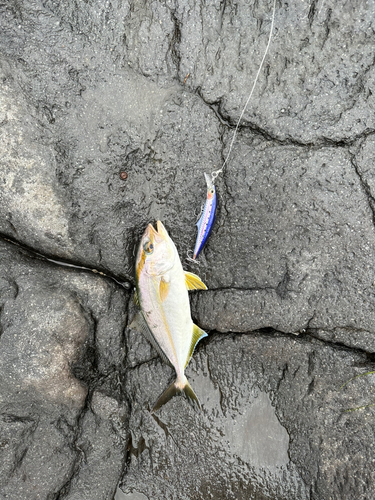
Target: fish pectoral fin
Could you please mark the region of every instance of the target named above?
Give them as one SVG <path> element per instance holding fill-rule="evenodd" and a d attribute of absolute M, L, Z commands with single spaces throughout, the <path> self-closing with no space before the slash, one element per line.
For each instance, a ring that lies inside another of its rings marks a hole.
<path fill-rule="evenodd" d="M 183 388 L 178 388 L 178 382 L 177 380 L 171 384 L 162 394 L 157 401 L 153 407 L 152 412 L 153 413 L 159 409 L 171 399 L 176 395 L 182 392 L 185 394 L 189 402 L 193 407 L 197 406 L 200 410 L 201 409 L 199 401 L 197 397 L 192 388 L 187 380 Z"/>
<path fill-rule="evenodd" d="M 151 344 L 155 349 L 164 362 L 172 366 L 171 363 L 157 342 L 144 317 L 142 311 L 139 311 L 134 317 L 132 321 L 129 326 L 130 329 L 137 331 L 145 336 L 146 338 Z"/>
<path fill-rule="evenodd" d="M 198 327 L 197 325 L 193 324 L 193 333 L 190 347 L 189 351 L 185 365 L 185 369 L 188 364 L 193 354 L 197 344 L 201 339 L 207 336 L 207 333 Z"/>
<path fill-rule="evenodd" d="M 170 288 L 169 282 L 166 281 L 162 278 L 160 281 L 159 290 L 160 298 L 162 302 L 164 302 L 169 292 L 169 286 Z"/>
<path fill-rule="evenodd" d="M 187 289 L 189 290 L 200 289 L 207 290 L 207 286 L 203 283 L 199 276 L 193 273 L 185 271 L 184 273 L 185 275 L 185 284 Z"/>

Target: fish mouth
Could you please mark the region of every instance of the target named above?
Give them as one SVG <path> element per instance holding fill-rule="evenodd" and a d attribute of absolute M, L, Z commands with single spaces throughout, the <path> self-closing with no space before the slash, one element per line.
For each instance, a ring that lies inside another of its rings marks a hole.
<path fill-rule="evenodd" d="M 165 228 L 161 221 L 158 220 L 156 224 L 157 228 L 156 230 L 153 225 L 149 223 L 146 229 L 145 234 L 150 240 L 151 241 L 155 241 L 159 242 L 165 239 L 167 233 Z"/>
<path fill-rule="evenodd" d="M 157 230 L 158 234 L 160 234 L 161 236 L 161 234 L 165 235 L 166 234 L 166 230 L 164 226 L 161 221 L 158 220 L 157 223 Z"/>

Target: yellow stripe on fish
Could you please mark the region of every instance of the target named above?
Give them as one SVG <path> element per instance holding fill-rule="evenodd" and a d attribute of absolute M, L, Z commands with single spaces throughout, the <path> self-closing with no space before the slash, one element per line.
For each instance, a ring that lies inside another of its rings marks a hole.
<path fill-rule="evenodd" d="M 199 405 L 198 399 L 186 378 L 184 371 L 190 359 L 199 340 L 208 335 L 194 324 L 191 317 L 188 290 L 197 289 L 208 289 L 197 275 L 184 271 L 175 246 L 162 223 L 158 220 L 156 231 L 150 223 L 142 237 L 136 259 L 136 281 L 137 295 L 135 299 L 141 310 L 130 326 L 143 332 L 162 356 L 174 367 L 177 377 L 175 381 L 162 395 L 154 406 L 153 411 L 157 410 L 177 393 L 183 391 L 189 399 Z"/>

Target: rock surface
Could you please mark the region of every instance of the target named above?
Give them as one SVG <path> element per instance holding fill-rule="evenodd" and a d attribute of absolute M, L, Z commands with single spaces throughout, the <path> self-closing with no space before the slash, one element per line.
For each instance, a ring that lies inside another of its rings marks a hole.
<path fill-rule="evenodd" d="M 158 360 L 145 361 L 129 374 L 128 380 L 132 411 L 130 422 L 131 436 L 130 458 L 122 487 L 126 493 L 134 490 L 154 499 L 190 498 L 265 499 L 351 498 L 354 491 L 359 498 L 370 498 L 375 478 L 371 465 L 375 452 L 371 437 L 375 425 L 371 414 L 346 410 L 373 401 L 374 391 L 372 377 L 359 378 L 340 388 L 351 377 L 356 375 L 367 362 L 367 356 L 305 337 L 299 339 L 271 332 L 254 335 L 238 334 L 217 334 L 200 347 L 187 375 L 202 404 L 202 411 L 199 415 L 183 400 L 174 399 L 156 415 L 150 414 L 149 407 L 167 384 L 173 373 Z M 350 474 L 354 463 L 356 474 Z"/>
<path fill-rule="evenodd" d="M 128 406 L 126 397 L 121 397 L 122 389 L 121 375 L 126 353 L 122 340 L 126 321 L 125 305 L 128 295 L 112 282 L 88 273 L 81 273 L 31 258 L 9 243 L 0 242 L 1 295 L 0 310 L 0 371 L 1 375 L 0 414 L 1 429 L 0 440 L 0 497 L 8 499 L 41 499 L 48 498 L 101 499 L 113 496 L 120 473 L 128 439 Z M 107 478 L 92 484 L 95 476 Z"/>
<path fill-rule="evenodd" d="M 375 369 L 375 195 L 374 2 L 318 0 L 290 4 L 276 2 L 274 33 L 268 55 L 225 168 L 216 183 L 219 203 L 216 223 L 198 268 L 185 260 L 197 234 L 194 224 L 205 195 L 204 173 L 220 168 L 229 151 L 234 129 L 252 85 L 268 40 L 273 2 L 168 0 L 137 1 L 9 0 L 0 5 L 0 499 L 23 500 L 247 499 L 372 500 L 374 496 L 374 399 L 373 375 L 350 379 Z M 149 410 L 174 375 L 144 338 L 126 326 L 136 310 L 131 299 L 135 250 L 147 222 L 162 219 L 178 248 L 184 267 L 200 274 L 210 290 L 191 294 L 193 316 L 198 325 L 212 333 L 199 346 L 186 372 L 201 401 L 202 413 L 196 413 L 183 398 L 176 398 L 154 415 Z"/>

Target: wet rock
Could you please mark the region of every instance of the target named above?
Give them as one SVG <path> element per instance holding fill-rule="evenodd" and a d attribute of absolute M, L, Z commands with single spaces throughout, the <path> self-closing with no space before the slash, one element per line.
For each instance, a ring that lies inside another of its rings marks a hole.
<path fill-rule="evenodd" d="M 69 237 L 69 207 L 64 204 L 63 193 L 56 181 L 55 175 L 56 161 L 52 149 L 39 140 L 40 133 L 36 109 L 29 104 L 23 95 L 12 86 L 12 69 L 3 61 L 0 67 L 0 72 L 3 83 L 0 90 L 1 152 L 0 196 L 1 207 L 1 232 L 46 253 L 57 253 L 67 258 L 72 258 L 72 242 Z M 56 247 L 60 248 L 60 252 L 56 252 Z"/>
<path fill-rule="evenodd" d="M 218 217 L 218 227 L 212 236 L 206 251 L 209 291 L 196 298 L 194 308 L 201 324 L 206 328 L 221 331 L 247 331 L 268 327 L 285 332 L 299 332 L 308 329 L 315 335 L 324 334 L 348 345 L 374 351 L 374 310 L 372 306 L 375 289 L 372 265 L 374 258 L 375 239 L 372 210 L 367 193 L 353 163 L 351 153 L 344 148 L 333 147 L 310 151 L 298 146 L 281 146 L 258 138 L 250 134 L 241 134 L 241 144 L 233 150 L 233 160 L 236 164 L 236 176 L 230 164 L 227 168 L 226 175 L 227 192 L 221 191 L 225 200 L 225 208 Z M 214 269 L 221 274 L 216 280 Z"/>
<path fill-rule="evenodd" d="M 120 476 L 127 437 L 127 405 L 124 398 L 120 398 L 121 384 L 119 373 L 125 354 L 122 337 L 126 316 L 124 305 L 127 296 L 118 286 L 93 274 L 80 273 L 27 257 L 12 245 L 0 242 L 1 301 L 0 306 L 0 378 L 1 382 L 0 403 L 1 440 L 0 451 L 0 497 L 10 499 L 30 498 L 37 499 L 56 497 L 60 493 L 81 488 L 90 470 L 90 479 L 106 467 L 111 470 L 95 489 L 97 497 L 92 492 L 92 486 L 86 485 L 87 495 L 78 498 L 110 498 Z"/>
<path fill-rule="evenodd" d="M 116 496 L 115 494 L 114 500 L 148 500 L 146 496 L 141 493 L 133 491 L 134 492 L 125 495 L 119 486 L 116 491 Z"/>
<path fill-rule="evenodd" d="M 261 74 L 261 82 L 254 93 L 254 98 L 244 116 L 244 121 L 265 133 L 280 140 L 291 139 L 305 144 L 323 141 L 327 138 L 334 141 L 349 140 L 374 129 L 374 118 L 371 108 L 374 99 L 371 89 L 374 74 L 373 53 L 367 40 L 374 18 L 374 12 L 369 12 L 367 4 L 348 0 L 339 4 L 320 2 L 276 5 L 275 26 L 268 57 Z M 198 2 L 188 8 L 180 1 L 175 12 L 181 29 L 179 77 L 180 81 L 190 72 L 187 84 L 193 90 L 198 89 L 206 102 L 218 104 L 220 113 L 235 125 L 245 103 L 267 45 L 271 25 L 272 1 L 256 3 L 239 2 L 233 3 L 211 3 L 202 9 Z"/>
<path fill-rule="evenodd" d="M 345 411 L 354 407 L 372 403 L 373 390 L 370 376 L 355 379 L 340 389 L 351 377 L 363 372 L 367 359 L 364 354 L 326 345 L 322 342 L 273 334 L 217 336 L 203 342 L 187 371 L 187 375 L 201 402 L 202 412 L 192 409 L 184 398 L 177 396 L 155 414 L 150 414 L 150 407 L 173 375 L 170 369 L 155 360 L 142 363 L 129 374 L 129 391 L 132 403 L 130 460 L 121 486 L 126 498 L 132 498 L 131 493 L 156 499 L 256 498 L 269 499 L 370 498 L 372 494 L 374 446 L 366 446 L 374 431 L 371 408 L 359 411 Z M 355 477 L 350 474 L 353 462 L 357 465 Z"/>
<path fill-rule="evenodd" d="M 69 493 L 64 497 L 68 500 L 90 500 L 112 498 L 122 471 L 128 437 L 127 426 L 128 415 L 127 406 L 98 391 L 94 391 L 90 405 L 91 410 L 86 413 L 82 420 L 80 439 L 77 442 L 77 447 L 82 453 L 82 458 L 78 474 L 74 476 L 69 486 Z"/>
<path fill-rule="evenodd" d="M 374 214 L 374 195 L 375 187 L 374 183 L 375 181 L 373 168 L 375 153 L 375 141 L 373 136 L 370 135 L 352 146 L 350 150 L 352 154 L 352 162 L 361 181 L 363 189 L 367 194 L 370 206 Z"/>
<path fill-rule="evenodd" d="M 1 401 L 1 429 L 2 439 L 1 456 L 1 477 L 0 488 L 1 498 L 8 499 L 30 498 L 37 499 L 44 499 L 52 495 L 56 496 L 59 491 L 74 473 L 78 455 L 74 445 L 75 439 L 75 428 L 77 413 L 68 408 L 60 407 L 45 404 L 43 409 L 38 401 L 33 403 L 33 399 L 24 397 L 22 405 L 8 401 L 8 405 Z"/>
<path fill-rule="evenodd" d="M 108 56 L 163 86 L 177 81 L 193 92 L 198 92 L 207 103 L 215 105 L 223 118 L 235 124 L 245 103 L 267 45 L 271 24 L 273 1 L 224 3 L 208 2 L 203 7 L 197 2 L 144 1 L 132 2 L 117 2 L 105 6 L 97 0 L 77 9 L 76 4 L 48 0 L 45 4 L 61 24 L 69 23 L 76 34 L 84 34 L 90 42 L 110 51 Z M 374 77 L 373 53 L 370 41 L 374 13 L 362 2 L 348 0 L 337 5 L 324 2 L 276 5 L 274 30 L 268 57 L 261 73 L 261 82 L 255 90 L 254 97 L 244 117 L 245 122 L 267 134 L 280 140 L 290 139 L 307 144 L 324 141 L 328 138 L 337 142 L 351 140 L 374 129 L 372 81 Z"/>
<path fill-rule="evenodd" d="M 195 236 L 194 220 L 205 191 L 202 173 L 220 165 L 232 136 L 208 102 L 221 102 L 219 111 L 231 121 L 236 119 L 252 67 L 257 67 L 256 59 L 247 56 L 268 30 L 263 22 L 270 11 L 266 4 L 253 8 L 247 5 L 228 6 L 186 11 L 182 4 L 140 3 L 134 11 L 126 1 L 106 11 L 96 2 L 78 8 L 48 1 L 37 12 L 35 3 L 5 8 L 3 17 L 2 110 L 3 159 L 0 216 L 0 232 L 45 253 L 104 270 L 121 277 L 132 278 L 134 253 L 140 235 L 148 221 L 160 218 L 165 222 L 183 257 L 191 250 Z M 349 4 L 338 22 L 336 8 L 277 10 L 273 47 L 278 55 L 260 98 L 252 100 L 260 109 L 254 114 L 267 121 L 268 132 L 260 134 L 256 127 L 238 135 L 229 163 L 218 182 L 219 208 L 216 225 L 206 250 L 207 265 L 199 271 L 213 293 L 200 294 L 194 312 L 204 327 L 221 331 L 246 331 L 269 326 L 283 332 L 297 332 L 310 329 L 315 335 L 373 351 L 373 278 L 374 242 L 371 191 L 365 176 L 372 156 L 366 157 L 369 146 L 355 144 L 350 148 L 332 132 L 333 123 L 341 135 L 350 124 L 351 138 L 369 135 L 369 125 L 353 118 L 366 116 L 361 99 L 372 70 L 368 68 L 369 50 L 354 55 L 355 46 L 347 40 L 345 54 L 348 67 L 331 55 L 333 47 L 344 45 L 342 30 L 355 34 L 358 43 L 366 43 L 359 25 L 370 22 L 348 16 Z M 314 62 L 296 71 L 299 54 L 284 69 L 287 39 L 285 19 L 296 20 L 304 59 Z M 284 89 L 281 83 L 276 89 L 273 78 L 291 78 L 286 98 L 292 101 L 287 118 L 280 112 L 274 121 L 267 115 L 276 109 L 265 101 Z M 325 99 L 326 121 L 320 112 L 322 91 L 333 67 L 353 74 L 345 92 L 337 84 Z M 300 85 L 292 85 L 296 78 L 310 81 L 310 94 Z M 325 76 L 320 73 L 320 59 L 330 56 Z M 284 142 L 269 139 L 277 135 L 272 126 L 285 133 Z M 149 47 L 153 36 L 155 53 L 150 58 Z M 191 71 L 183 89 L 181 76 Z M 206 102 L 190 90 L 199 88 Z M 304 143 L 314 140 L 319 145 L 313 149 Z M 315 43 L 307 37 L 306 32 L 315 33 Z M 41 47 L 45 47 L 45 57 L 40 61 Z M 291 109 L 305 107 L 299 114 Z M 243 317 L 243 308 L 252 313 Z M 16 21 L 22 15 L 21 29 Z M 229 89 L 229 76 L 235 83 Z M 330 133 L 330 143 L 324 139 Z"/>
<path fill-rule="evenodd" d="M 224 172 L 217 178 L 218 208 L 216 224 L 198 268 L 184 261 L 197 233 L 194 224 L 205 196 L 204 174 L 220 167 L 229 151 L 234 127 L 249 93 L 266 46 L 271 23 L 272 2 L 228 2 L 144 1 L 84 2 L 48 0 L 0 3 L 0 446 L 0 490 L 2 498 L 94 500 L 161 498 L 198 499 L 205 498 L 310 499 L 371 498 L 373 441 L 371 376 L 356 378 L 340 389 L 351 377 L 373 370 L 374 334 L 374 142 L 372 13 L 366 2 L 277 4 L 271 47 Z M 120 282 L 133 282 L 134 252 L 145 225 L 161 218 L 176 243 L 185 267 L 202 276 L 210 291 L 192 294 L 193 317 L 200 326 L 218 333 L 201 343 L 187 373 L 202 403 L 202 414 L 195 413 L 182 398 L 175 398 L 153 416 L 149 409 L 174 375 L 144 338 L 125 327 L 135 310 Z M 3 239 L 9 238 L 34 252 L 113 275 L 116 280 L 32 258 Z"/>
<path fill-rule="evenodd" d="M 203 178 L 204 171 L 221 162 L 221 125 L 214 112 L 197 96 L 171 82 L 166 86 L 159 86 L 127 65 L 115 64 L 111 47 L 100 44 L 106 32 L 95 41 L 95 33 L 90 34 L 91 42 L 87 43 L 83 32 L 73 33 L 65 20 L 71 10 L 66 9 L 63 21 L 52 12 L 58 8 L 50 1 L 43 7 L 28 2 L 22 10 L 24 39 L 18 35 L 14 10 L 9 6 L 2 17 L 3 33 L 0 44 L 3 50 L 1 69 L 3 103 L 1 108 L 3 148 L 0 232 L 43 252 L 92 267 L 99 267 L 119 276 L 133 276 L 132 260 L 135 244 L 147 223 L 158 218 L 171 222 L 176 221 L 185 234 L 179 241 L 186 252 L 195 233 L 194 226 L 197 193 L 204 195 L 204 185 L 199 189 L 197 178 Z M 124 170 L 128 174 L 125 181 L 119 176 Z M 44 54 L 43 61 L 38 59 L 42 50 Z M 27 218 L 21 216 L 23 211 L 27 211 Z M 32 35 L 37 31 L 39 35 L 37 39 Z M 85 9 L 78 16 L 85 16 Z"/>

